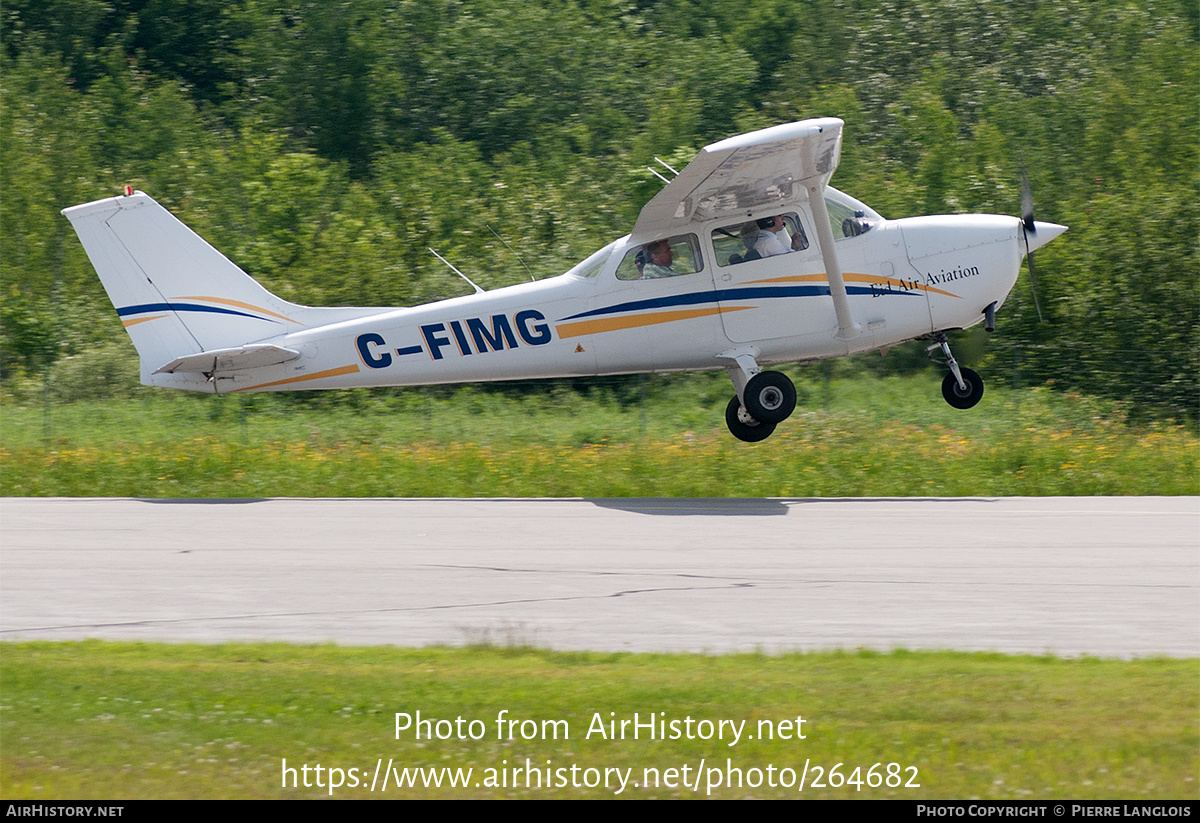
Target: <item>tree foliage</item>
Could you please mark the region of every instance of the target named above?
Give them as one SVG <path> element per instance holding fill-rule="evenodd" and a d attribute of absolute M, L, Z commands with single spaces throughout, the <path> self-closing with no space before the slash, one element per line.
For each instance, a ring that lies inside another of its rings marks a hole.
<path fill-rule="evenodd" d="M 1072 232 L 1039 253 L 1039 285 L 1049 322 L 1039 323 L 1023 278 L 989 347 L 990 370 L 1016 382 L 1045 382 L 1131 400 L 1141 409 L 1194 418 L 1200 403 L 1200 301 L 1197 260 L 1200 121 L 1196 4 L 1139 0 L 983 1 L 803 0 L 779 6 L 715 0 L 358 0 L 334 4 L 302 0 L 12 0 L 2 11 L 0 154 L 0 376 L 43 371 L 57 358 L 121 340 L 121 330 L 60 208 L 117 191 L 125 182 L 146 189 L 273 290 L 302 303 L 403 305 L 459 293 L 464 286 L 426 251 L 432 246 L 488 287 L 556 274 L 625 230 L 659 184 L 644 168 L 656 156 L 683 163 L 703 144 L 748 129 L 811 116 L 836 115 L 847 120 L 847 139 L 836 183 L 890 216 L 948 212 L 1019 212 L 1021 168 L 1032 180 L 1040 218 L 1069 224 Z"/>

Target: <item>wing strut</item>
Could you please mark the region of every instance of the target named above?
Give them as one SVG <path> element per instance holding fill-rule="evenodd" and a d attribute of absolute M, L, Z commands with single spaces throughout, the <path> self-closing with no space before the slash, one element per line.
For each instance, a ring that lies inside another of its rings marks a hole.
<path fill-rule="evenodd" d="M 835 243 L 824 197 L 824 183 L 819 177 L 817 182 L 808 186 L 810 204 L 816 228 L 818 242 L 829 283 L 838 323 L 838 330 L 835 336 L 838 340 L 848 341 L 857 338 L 862 332 L 862 326 L 853 319 L 849 306 L 848 295 L 835 248 Z"/>

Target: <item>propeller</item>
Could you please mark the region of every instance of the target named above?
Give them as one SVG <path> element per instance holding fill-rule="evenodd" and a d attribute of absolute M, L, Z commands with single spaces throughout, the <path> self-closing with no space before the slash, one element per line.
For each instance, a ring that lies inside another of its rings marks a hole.
<path fill-rule="evenodd" d="M 1040 305 L 1036 283 L 1033 249 L 1040 245 L 1035 239 L 1037 232 L 1037 223 L 1034 219 L 1034 204 L 1028 174 L 1023 164 L 1021 170 L 1021 217 L 1027 254 L 1031 290 L 1040 323 L 1045 321 Z"/>

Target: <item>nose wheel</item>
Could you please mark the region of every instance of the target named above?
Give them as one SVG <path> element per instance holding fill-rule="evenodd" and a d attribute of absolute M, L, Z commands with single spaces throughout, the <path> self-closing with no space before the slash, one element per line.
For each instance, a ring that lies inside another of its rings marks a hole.
<path fill-rule="evenodd" d="M 982 397 L 984 392 L 984 386 L 983 379 L 974 371 L 965 367 L 959 368 L 963 383 L 961 387 L 954 373 L 946 374 L 942 384 L 942 391 L 945 401 L 957 409 L 969 409 L 976 405 Z"/>
<path fill-rule="evenodd" d="M 940 349 L 945 357 L 945 363 L 951 370 L 945 377 L 942 384 L 943 397 L 949 405 L 959 409 L 968 409 L 974 407 L 982 398 L 984 391 L 984 383 L 982 377 L 971 369 L 959 365 L 952 354 L 946 336 L 939 333 L 934 344 L 929 347 L 930 352 Z"/>

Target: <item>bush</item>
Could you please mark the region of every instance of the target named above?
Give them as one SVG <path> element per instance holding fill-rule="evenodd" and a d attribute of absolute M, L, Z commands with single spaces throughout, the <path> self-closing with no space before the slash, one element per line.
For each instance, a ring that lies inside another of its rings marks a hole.
<path fill-rule="evenodd" d="M 139 364 L 137 356 L 126 340 L 102 344 L 85 350 L 77 355 L 60 359 L 51 368 L 49 378 L 53 399 L 58 402 L 69 402 L 134 397 L 140 390 Z"/>

